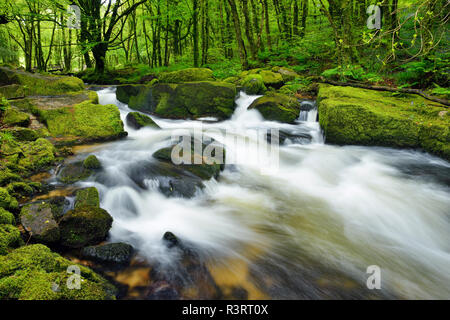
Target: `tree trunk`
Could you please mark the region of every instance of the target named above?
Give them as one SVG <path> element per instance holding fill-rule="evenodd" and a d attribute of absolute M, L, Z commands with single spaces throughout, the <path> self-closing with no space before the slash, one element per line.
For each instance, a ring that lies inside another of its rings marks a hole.
<path fill-rule="evenodd" d="M 228 0 L 228 2 L 230 6 L 235 28 L 236 40 L 238 46 L 242 68 L 244 69 L 248 69 L 248 65 L 247 54 L 244 42 L 242 38 L 241 27 L 241 26 L 235 0 Z"/>
<path fill-rule="evenodd" d="M 198 9 L 199 11 L 198 4 L 198 0 L 193 0 L 193 52 L 194 58 L 193 56 L 194 62 L 194 67 L 198 67 L 199 65 L 199 42 L 198 21 Z"/>

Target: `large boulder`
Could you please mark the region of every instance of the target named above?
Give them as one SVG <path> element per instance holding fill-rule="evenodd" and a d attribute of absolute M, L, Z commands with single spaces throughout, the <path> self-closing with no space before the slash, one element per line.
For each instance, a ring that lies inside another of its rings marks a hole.
<path fill-rule="evenodd" d="M 85 258 L 96 261 L 101 262 L 111 263 L 118 264 L 128 264 L 132 258 L 134 250 L 132 246 L 128 244 L 124 243 L 109 243 L 100 245 L 86 247 L 81 250 L 81 255 Z"/>
<path fill-rule="evenodd" d="M 281 74 L 282 77 L 284 82 L 287 82 L 292 81 L 298 77 L 300 76 L 293 70 L 289 68 L 285 67 L 282 67 L 274 66 L 271 71 L 277 73 Z"/>
<path fill-rule="evenodd" d="M 10 108 L 7 108 L 3 115 L 2 122 L 3 125 L 10 126 L 14 126 L 27 127 L 30 123 L 30 115 L 26 113 L 20 111 L 13 107 L 8 107 Z"/>
<path fill-rule="evenodd" d="M 96 169 L 101 169 L 101 164 L 97 157 L 94 155 L 89 155 L 83 162 L 83 167 L 87 169 L 98 170 Z"/>
<path fill-rule="evenodd" d="M 82 206 L 69 211 L 62 217 L 59 223 L 61 238 L 61 244 L 62 244 L 68 247 L 79 248 L 91 244 L 95 244 L 105 239 L 112 225 L 113 219 L 107 211 L 95 206 Z"/>
<path fill-rule="evenodd" d="M 34 95 L 56 95 L 68 92 L 76 92 L 84 89 L 84 85 L 82 80 L 74 77 L 44 75 L 31 73 L 20 70 L 15 70 L 5 67 L 0 67 L 0 92 L 8 98 L 8 99 Z"/>
<path fill-rule="evenodd" d="M 128 103 L 129 107 L 143 112 L 167 118 L 197 118 L 210 116 L 222 119 L 229 118 L 235 110 L 236 85 L 223 82 L 201 81 L 203 82 L 189 82 L 178 84 L 168 84 L 160 83 L 148 86 L 144 85 L 136 86 L 139 89 L 128 90 L 127 86 L 117 87 L 117 97 L 123 99 L 122 102 Z M 134 92 L 138 91 L 138 93 L 126 97 L 126 93 Z"/>
<path fill-rule="evenodd" d="M 35 203 L 27 205 L 21 208 L 20 219 L 21 223 L 24 228 L 31 236 L 35 240 L 39 242 L 48 243 L 53 243 L 59 241 L 60 235 L 60 231 L 58 225 L 55 220 L 52 212 L 52 208 L 50 204 L 44 202 L 42 203 Z"/>
<path fill-rule="evenodd" d="M 114 105 L 101 105 L 95 104 L 89 101 L 86 101 L 76 105 L 68 107 L 54 109 L 40 110 L 40 117 L 45 123 L 51 135 L 56 138 L 67 138 L 64 140 L 66 144 L 76 144 L 100 141 L 105 141 L 117 139 L 126 136 L 118 108 Z"/>
<path fill-rule="evenodd" d="M 261 75 L 257 74 L 250 74 L 245 77 L 242 82 L 242 85 L 246 93 L 251 95 L 264 94 L 267 90 L 266 86 L 265 86 L 262 78 Z"/>
<path fill-rule="evenodd" d="M 143 127 L 148 127 L 159 128 L 159 126 L 149 117 L 138 112 L 129 112 L 126 117 L 126 121 L 127 125 L 135 129 L 139 129 Z"/>
<path fill-rule="evenodd" d="M 248 109 L 255 109 L 259 111 L 265 119 L 270 120 L 289 123 L 293 123 L 299 116 L 300 110 L 300 105 L 299 101 L 295 98 L 290 96 L 278 93 L 270 92 L 265 95 L 257 99 L 250 105 Z"/>
<path fill-rule="evenodd" d="M 319 109 L 319 121 L 324 131 L 327 142 L 339 144 L 375 145 L 380 146 L 410 148 L 419 148 L 442 157 L 448 160 L 450 159 L 450 116 L 445 106 L 427 100 L 417 95 L 407 95 L 403 97 L 393 97 L 391 93 L 348 87 L 321 85 L 318 93 Z"/>
<path fill-rule="evenodd" d="M 59 254 L 51 252 L 49 248 L 40 244 L 36 244 L 18 248 L 6 255 L 0 257 L 0 299 L 5 300 L 102 300 L 115 299 L 116 289 L 103 278 L 88 268 L 77 264 L 62 257 Z M 79 288 L 76 287 L 77 284 L 74 277 L 76 271 L 79 271 Z"/>
<path fill-rule="evenodd" d="M 161 73 L 158 77 L 159 82 L 164 83 L 181 83 L 185 82 L 204 81 L 214 81 L 213 72 L 212 70 L 205 68 L 186 68 L 188 69 L 177 70 L 179 71 L 167 72 Z"/>
<path fill-rule="evenodd" d="M 81 180 L 85 180 L 86 179 L 93 174 L 93 170 L 87 168 L 83 165 L 83 161 L 78 161 L 76 162 L 68 163 L 64 164 L 60 170 L 57 175 L 58 178 L 61 182 L 69 184 L 77 182 Z"/>

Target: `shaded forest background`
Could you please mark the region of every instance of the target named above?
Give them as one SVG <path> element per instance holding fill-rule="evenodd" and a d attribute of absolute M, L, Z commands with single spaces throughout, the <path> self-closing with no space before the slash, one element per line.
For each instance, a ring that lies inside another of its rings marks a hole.
<path fill-rule="evenodd" d="M 114 0 L 0 0 L 0 62 L 32 71 L 70 74 L 75 73 L 86 81 L 103 82 L 113 79 L 118 83 L 136 82 L 146 76 L 160 72 L 200 66 L 211 68 L 216 78 L 223 79 L 237 74 L 242 70 L 270 66 L 288 67 L 305 76 L 318 76 L 345 81 L 355 81 L 415 88 L 429 88 L 435 94 L 448 95 L 449 59 L 449 0 L 384 0 L 380 1 L 358 0 Z M 366 22 L 372 13 L 366 10 L 371 4 L 381 7 L 381 29 L 369 29 Z M 79 28 L 73 28 L 73 16 L 68 10 L 69 5 L 77 5 L 80 9 Z"/>

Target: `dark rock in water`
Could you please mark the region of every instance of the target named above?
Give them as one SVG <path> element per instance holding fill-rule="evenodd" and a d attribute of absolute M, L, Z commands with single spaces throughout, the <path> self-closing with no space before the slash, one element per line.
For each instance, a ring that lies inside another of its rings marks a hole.
<path fill-rule="evenodd" d="M 54 218 L 58 220 L 69 208 L 70 206 L 70 201 L 66 198 L 63 196 L 55 196 L 57 197 L 52 197 L 44 200 L 44 202 L 50 204 Z"/>
<path fill-rule="evenodd" d="M 21 210 L 20 216 L 20 220 L 22 225 L 27 232 L 29 232 L 32 238 L 37 241 L 47 243 L 53 243 L 59 241 L 60 237 L 60 230 L 54 218 L 54 214 L 52 212 L 52 206 L 48 203 L 43 202 L 41 203 L 35 203 L 24 206 Z"/>
<path fill-rule="evenodd" d="M 176 300 L 180 299 L 180 296 L 177 290 L 168 283 L 164 281 L 157 281 L 149 287 L 147 297 L 147 299 L 152 300 Z"/>
<path fill-rule="evenodd" d="M 248 300 L 248 292 L 245 288 L 241 287 L 233 287 L 231 291 L 231 297 L 237 300 Z"/>
<path fill-rule="evenodd" d="M 249 110 L 254 109 L 258 110 L 262 115 L 265 119 L 269 120 L 289 123 L 293 123 L 298 117 L 300 110 L 300 105 L 296 98 L 283 94 L 270 92 L 265 95 L 255 100 L 248 108 Z"/>
<path fill-rule="evenodd" d="M 126 119 L 126 124 L 135 129 L 139 129 L 143 127 L 150 127 L 159 128 L 159 127 L 150 117 L 140 114 L 142 113 L 136 112 L 131 112 L 127 114 Z"/>
<path fill-rule="evenodd" d="M 61 238 L 61 244 L 68 247 L 79 248 L 91 244 L 95 244 L 105 239 L 112 225 L 113 219 L 106 210 L 92 206 L 82 206 L 69 211 L 62 217 L 59 223 Z"/>
<path fill-rule="evenodd" d="M 61 182 L 70 184 L 78 181 L 87 179 L 94 172 L 90 169 L 88 169 L 84 167 L 83 162 L 79 161 L 79 162 L 65 164 L 58 174 L 58 178 Z"/>
<path fill-rule="evenodd" d="M 267 131 L 266 136 L 267 142 L 272 143 L 278 141 L 279 146 L 283 144 L 287 141 L 285 140 L 290 140 L 291 142 L 304 143 L 306 144 L 311 142 L 312 138 L 312 137 L 309 133 L 305 132 L 297 132 L 299 131 L 289 132 L 279 130 L 277 134 L 272 135 L 272 133 Z"/>
<path fill-rule="evenodd" d="M 112 263 L 123 264 L 128 264 L 132 257 L 134 251 L 132 246 L 128 244 L 124 243 L 108 243 L 108 244 L 93 246 L 86 247 L 81 250 L 81 255 L 85 258 L 100 262 Z"/>
<path fill-rule="evenodd" d="M 77 208 L 84 206 L 90 206 L 99 207 L 100 203 L 98 190 L 94 187 L 90 187 L 88 188 L 82 189 L 77 191 L 76 193 L 76 197 L 74 207 Z"/>
<path fill-rule="evenodd" d="M 309 111 L 316 108 L 317 106 L 315 101 L 311 100 L 304 100 L 300 102 L 300 110 L 303 111 Z"/>
<path fill-rule="evenodd" d="M 180 243 L 178 239 L 173 233 L 168 231 L 169 232 L 165 232 L 164 236 L 163 234 L 163 239 L 166 244 L 168 248 L 173 248 L 171 247 L 179 246 Z"/>
<path fill-rule="evenodd" d="M 94 155 L 89 155 L 83 162 L 83 167 L 87 169 L 92 169 L 94 170 L 99 169 L 101 168 L 101 164 L 97 157 Z"/>

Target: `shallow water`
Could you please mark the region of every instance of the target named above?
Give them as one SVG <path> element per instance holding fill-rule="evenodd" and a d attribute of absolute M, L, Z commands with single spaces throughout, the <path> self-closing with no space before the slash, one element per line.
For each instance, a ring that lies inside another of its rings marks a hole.
<path fill-rule="evenodd" d="M 246 289 L 246 298 L 299 299 L 356 298 L 450 298 L 450 164 L 443 160 L 417 151 L 355 146 L 333 146 L 324 144 L 315 109 L 301 115 L 301 121 L 294 125 L 265 121 L 258 112 L 246 109 L 257 96 L 248 96 L 242 93 L 236 102 L 237 108 L 231 119 L 224 122 L 171 120 L 153 118 L 163 130 L 148 129 L 134 130 L 124 125 L 129 134 L 127 139 L 78 151 L 81 158 L 86 153 L 96 154 L 105 170 L 81 186 L 96 186 L 100 192 L 101 204 L 114 218 L 110 241 L 120 241 L 132 244 L 147 261 L 159 264 L 176 273 L 174 263 L 179 257 L 160 240 L 167 230 L 195 249 L 224 294 L 238 288 Z M 146 179 L 144 188 L 135 183 L 132 169 L 153 162 L 152 153 L 167 145 L 174 129 L 192 130 L 201 126 L 201 130 L 226 146 L 227 160 L 233 153 L 245 160 L 225 167 L 218 181 L 212 179 L 191 199 L 166 197 L 158 190 L 158 180 Z M 255 156 L 258 145 L 265 142 L 255 138 L 258 130 L 275 128 L 287 133 L 287 137 L 279 148 L 278 170 L 266 170 L 268 164 Z M 123 121 L 130 109 L 116 100 L 113 87 L 98 92 L 101 104 L 113 103 L 119 107 Z M 374 264 L 381 268 L 381 290 L 368 290 L 366 268 Z M 248 139 L 247 147 L 232 145 L 236 137 Z"/>

